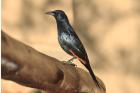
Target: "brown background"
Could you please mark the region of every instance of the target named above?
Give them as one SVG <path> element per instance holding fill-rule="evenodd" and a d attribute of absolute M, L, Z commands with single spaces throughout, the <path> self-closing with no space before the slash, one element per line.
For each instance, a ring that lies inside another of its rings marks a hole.
<path fill-rule="evenodd" d="M 76 32 L 82 41 L 88 53 L 91 64 L 97 76 L 101 78 L 106 85 L 107 93 L 140 93 L 140 33 L 140 0 L 2 0 L 2 28 L 6 33 L 30 46 L 43 53 L 57 58 L 61 60 L 67 60 L 71 57 L 64 52 L 60 47 L 58 43 L 57 38 L 56 24 L 54 18 L 43 13 L 47 11 L 58 9 L 64 10 L 68 16 L 71 23 L 75 29 Z M 2 93 L 33 93 L 33 89 L 22 86 L 13 82 L 9 81 L 2 80 Z M 77 66 L 84 68 L 76 59 Z"/>

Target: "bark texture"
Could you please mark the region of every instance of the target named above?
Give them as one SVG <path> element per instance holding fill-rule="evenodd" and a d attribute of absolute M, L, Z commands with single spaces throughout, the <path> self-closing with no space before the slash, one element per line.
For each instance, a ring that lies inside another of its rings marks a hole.
<path fill-rule="evenodd" d="M 2 79 L 5 79 L 14 81 L 20 84 L 25 86 L 34 88 L 42 90 L 46 93 L 92 93 L 105 93 L 105 86 L 102 81 L 98 78 L 98 80 L 100 83 L 102 87 L 100 89 L 95 86 L 95 82 L 93 82 L 91 77 L 88 72 L 84 71 L 84 70 L 65 63 L 60 61 L 55 58 L 49 56 L 39 52 L 31 47 L 26 45 L 21 42 L 14 39 L 9 36 L 2 31 L 1 44 L 2 42 Z"/>

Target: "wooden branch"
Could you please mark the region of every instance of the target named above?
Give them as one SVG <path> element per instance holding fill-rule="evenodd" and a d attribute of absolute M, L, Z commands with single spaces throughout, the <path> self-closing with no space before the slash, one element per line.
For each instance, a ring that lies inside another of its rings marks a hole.
<path fill-rule="evenodd" d="M 98 78 L 98 80 L 100 83 L 102 87 L 100 89 L 96 87 L 94 82 L 90 76 L 87 72 L 81 69 L 65 63 L 58 60 L 52 57 L 45 55 L 26 45 L 10 37 L 6 34 L 3 31 L 2 33 L 2 42 L 1 40 L 2 46 L 2 78 L 7 80 L 11 80 L 23 85 L 26 86 L 43 90 L 46 93 L 105 93 L 105 87 L 102 81 Z"/>

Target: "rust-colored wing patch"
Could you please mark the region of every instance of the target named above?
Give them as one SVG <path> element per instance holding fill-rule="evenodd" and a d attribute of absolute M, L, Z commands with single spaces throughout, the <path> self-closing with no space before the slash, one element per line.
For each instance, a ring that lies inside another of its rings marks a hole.
<path fill-rule="evenodd" d="M 79 57 L 70 49 L 69 50 L 72 54 L 74 56 L 83 64 L 85 65 L 87 63 Z"/>

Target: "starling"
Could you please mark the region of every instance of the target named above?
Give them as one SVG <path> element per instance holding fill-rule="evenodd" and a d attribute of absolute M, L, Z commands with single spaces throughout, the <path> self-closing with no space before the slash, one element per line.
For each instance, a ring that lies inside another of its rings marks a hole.
<path fill-rule="evenodd" d="M 55 19 L 57 24 L 58 34 L 58 40 L 61 47 L 65 52 L 72 56 L 73 56 L 73 58 L 69 60 L 74 60 L 72 59 L 76 58 L 87 68 L 89 72 L 92 77 L 92 78 L 95 82 L 98 87 L 100 87 L 95 75 L 94 74 L 90 65 L 88 57 L 84 47 L 81 41 L 70 24 L 68 19 L 65 13 L 63 12 L 65 11 L 59 10 L 56 10 L 48 12 L 45 13 L 53 16 L 54 16 Z"/>

